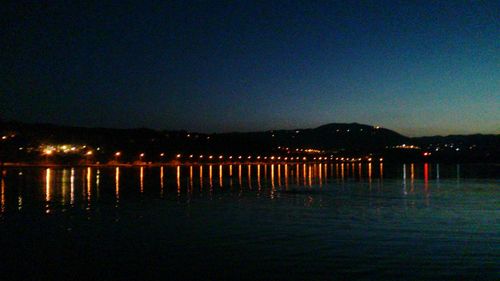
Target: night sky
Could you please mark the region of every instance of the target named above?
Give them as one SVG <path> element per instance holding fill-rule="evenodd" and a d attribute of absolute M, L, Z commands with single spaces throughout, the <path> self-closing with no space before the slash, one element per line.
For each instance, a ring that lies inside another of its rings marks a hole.
<path fill-rule="evenodd" d="M 359 1 L 278 1 L 161 1 L 153 4 L 100 1 L 76 4 L 71 1 L 47 1 L 24 4 L 14 1 L 0 6 L 0 115 L 2 119 L 29 122 L 45 122 L 66 125 L 130 128 L 181 129 L 203 132 L 247 131 L 314 127 L 333 122 L 355 122 L 386 127 L 410 136 L 482 133 L 500 133 L 500 1 Z"/>

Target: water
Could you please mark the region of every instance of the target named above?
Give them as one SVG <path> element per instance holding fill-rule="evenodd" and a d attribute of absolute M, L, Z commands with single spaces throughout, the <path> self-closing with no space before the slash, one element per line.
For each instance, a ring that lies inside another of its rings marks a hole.
<path fill-rule="evenodd" d="M 140 168 L 5 168 L 2 174 L 0 200 L 0 271 L 3 280 L 15 279 L 38 280 L 59 278 L 128 280 L 135 279 L 181 279 L 338 280 L 404 280 L 431 279 L 494 280 L 500 278 L 500 232 L 499 167 L 494 165 L 453 165 L 415 164 L 397 165 L 351 164 L 192 166 Z"/>

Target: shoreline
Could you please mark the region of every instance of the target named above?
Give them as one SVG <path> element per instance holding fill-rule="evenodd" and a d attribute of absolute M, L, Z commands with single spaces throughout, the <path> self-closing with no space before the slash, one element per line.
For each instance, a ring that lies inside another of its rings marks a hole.
<path fill-rule="evenodd" d="M 292 161 L 279 161 L 267 162 L 263 161 L 223 162 L 171 162 L 137 163 L 102 163 L 68 164 L 46 163 L 18 163 L 10 162 L 0 163 L 0 167 L 39 167 L 44 168 L 67 167 L 87 167 L 110 168 L 122 167 L 126 168 L 139 167 L 151 167 L 174 166 L 190 166 L 197 165 L 195 166 L 206 165 L 280 165 L 317 164 L 362 164 L 376 164 L 413 163 L 422 163 L 437 164 L 441 163 L 446 164 L 446 161 L 442 162 L 428 161 L 429 162 L 415 161 L 410 162 L 378 161 L 368 161 L 364 160 L 364 161 Z M 498 162 L 464 162 L 456 164 L 479 164 L 500 165 Z"/>

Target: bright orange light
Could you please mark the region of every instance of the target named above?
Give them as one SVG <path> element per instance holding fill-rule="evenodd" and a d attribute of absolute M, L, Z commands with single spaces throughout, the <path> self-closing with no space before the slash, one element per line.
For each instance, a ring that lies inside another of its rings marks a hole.
<path fill-rule="evenodd" d="M 166 154 L 162 153 L 160 155 L 161 157 L 165 157 L 163 156 Z"/>
<path fill-rule="evenodd" d="M 140 157 L 144 157 L 144 155 L 146 154 L 142 153 L 141 152 Z"/>
<path fill-rule="evenodd" d="M 121 154 L 121 152 L 117 152 L 116 151 L 115 156 L 120 156 Z"/>
<path fill-rule="evenodd" d="M 181 154 L 177 154 L 176 157 L 176 158 L 180 158 L 181 156 Z"/>
<path fill-rule="evenodd" d="M 223 156 L 221 155 L 220 154 L 219 159 L 223 159 Z"/>
<path fill-rule="evenodd" d="M 85 154 L 88 155 L 92 155 L 94 153 L 91 151 L 89 151 Z"/>
<path fill-rule="evenodd" d="M 52 154 L 52 150 L 48 149 L 46 149 L 45 151 L 44 149 L 44 154 L 47 155 L 51 155 Z"/>
<path fill-rule="evenodd" d="M 380 158 L 379 161 L 383 161 L 383 158 Z"/>

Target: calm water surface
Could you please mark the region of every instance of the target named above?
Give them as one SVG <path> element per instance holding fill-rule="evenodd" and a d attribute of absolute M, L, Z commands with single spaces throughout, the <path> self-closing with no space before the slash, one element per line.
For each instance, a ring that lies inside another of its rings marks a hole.
<path fill-rule="evenodd" d="M 0 271 L 3 280 L 15 279 L 36 280 L 61 278 L 130 280 L 169 279 L 348 280 L 405 280 L 427 279 L 498 280 L 500 276 L 500 223 L 499 165 L 455 165 L 413 164 L 399 165 L 357 164 L 217 165 L 141 168 L 7 168 L 2 171 L 0 201 Z"/>

